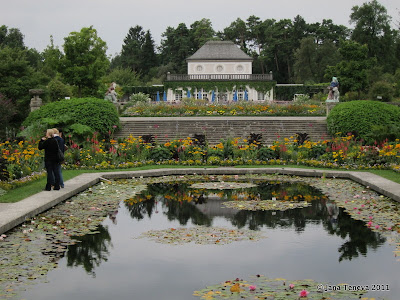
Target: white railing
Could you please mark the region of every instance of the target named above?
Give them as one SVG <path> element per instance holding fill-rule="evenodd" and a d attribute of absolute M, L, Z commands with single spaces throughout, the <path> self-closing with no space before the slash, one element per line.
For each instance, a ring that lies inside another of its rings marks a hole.
<path fill-rule="evenodd" d="M 185 74 L 167 74 L 167 81 L 210 81 L 214 80 L 221 81 L 243 80 L 256 81 L 272 81 L 273 79 L 272 74 L 189 74 L 191 75 Z"/>

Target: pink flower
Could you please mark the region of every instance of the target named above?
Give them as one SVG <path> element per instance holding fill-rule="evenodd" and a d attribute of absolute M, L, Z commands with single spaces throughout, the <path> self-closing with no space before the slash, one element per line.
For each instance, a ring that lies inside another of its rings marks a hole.
<path fill-rule="evenodd" d="M 295 285 L 294 284 L 290 284 L 289 287 L 291 289 L 293 289 Z"/>
<path fill-rule="evenodd" d="M 309 293 L 308 291 L 304 290 L 302 290 L 299 294 L 300 297 L 307 297 Z"/>
<path fill-rule="evenodd" d="M 256 290 L 256 286 L 252 285 L 250 286 L 249 287 L 250 292 L 251 291 L 255 291 Z"/>
<path fill-rule="evenodd" d="M 369 219 L 372 220 L 373 218 L 373 216 L 369 216 Z"/>
<path fill-rule="evenodd" d="M 381 227 L 378 225 L 376 225 L 375 228 L 378 229 Z"/>
<path fill-rule="evenodd" d="M 392 227 L 387 227 L 387 230 L 392 230 Z"/>
<path fill-rule="evenodd" d="M 368 227 L 372 226 L 372 222 L 370 220 L 367 224 Z"/>

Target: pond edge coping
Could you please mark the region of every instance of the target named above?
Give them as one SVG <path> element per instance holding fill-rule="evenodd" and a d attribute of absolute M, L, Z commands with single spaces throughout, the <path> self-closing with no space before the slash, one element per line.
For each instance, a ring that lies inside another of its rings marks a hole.
<path fill-rule="evenodd" d="M 262 174 L 294 175 L 310 177 L 320 177 L 350 179 L 400 203 L 400 184 L 394 182 L 369 172 L 345 171 L 307 169 L 295 168 L 242 168 L 220 167 L 218 168 L 196 168 L 158 169 L 134 171 L 85 173 L 68 180 L 65 184 L 65 188 L 58 191 L 43 191 L 15 203 L 0 203 L 0 234 L 2 234 L 46 210 L 47 210 L 98 183 L 103 179 L 125 179 L 135 177 L 153 177 L 175 175 L 229 175 Z"/>

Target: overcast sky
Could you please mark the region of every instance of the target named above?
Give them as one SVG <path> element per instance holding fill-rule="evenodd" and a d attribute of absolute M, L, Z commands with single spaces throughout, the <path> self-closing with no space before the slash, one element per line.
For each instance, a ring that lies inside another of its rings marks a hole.
<path fill-rule="evenodd" d="M 180 23 L 184 23 L 189 27 L 194 22 L 203 18 L 207 18 L 211 20 L 214 30 L 219 31 L 228 26 L 238 18 L 245 20 L 253 14 L 263 20 L 272 18 L 278 20 L 286 18 L 293 19 L 297 15 L 302 16 L 307 23 L 320 22 L 324 19 L 332 19 L 334 23 L 352 27 L 348 22 L 352 7 L 367 2 L 362 0 L 337 0 L 333 1 L 319 0 L 280 0 L 276 1 L 260 0 L 168 0 L 146 0 L 142 1 L 134 0 L 15 0 L 3 1 L 0 11 L 0 25 L 17 28 L 24 34 L 26 46 L 42 51 L 50 42 L 50 35 L 53 35 L 55 44 L 61 48 L 66 37 L 73 31 L 79 31 L 83 27 L 93 26 L 98 31 L 98 35 L 108 44 L 108 54 L 113 55 L 120 52 L 124 37 L 127 35 L 129 28 L 138 25 L 142 26 L 144 30 L 150 30 L 157 47 L 160 43 L 161 35 L 168 26 L 175 27 Z M 379 0 L 379 3 L 385 6 L 394 21 L 400 21 L 399 11 L 400 7 L 399 0 Z"/>

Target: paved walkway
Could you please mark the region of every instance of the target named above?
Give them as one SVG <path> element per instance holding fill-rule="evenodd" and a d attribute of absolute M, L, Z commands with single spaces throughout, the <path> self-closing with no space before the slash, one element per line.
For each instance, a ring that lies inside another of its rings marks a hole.
<path fill-rule="evenodd" d="M 230 174 L 280 174 L 319 177 L 323 176 L 330 177 L 351 179 L 399 202 L 400 202 L 400 184 L 394 182 L 368 172 L 356 172 L 316 170 L 310 169 L 284 168 L 213 168 L 209 169 L 205 168 L 185 168 L 181 169 L 160 169 L 140 171 L 88 173 L 80 175 L 70 180 L 65 183 L 66 187 L 58 191 L 43 191 L 16 203 L 0 203 L 0 234 L 5 232 L 22 223 L 26 220 L 50 208 L 99 182 L 103 178 L 107 179 L 128 178 L 143 176 L 188 175 L 193 174 L 211 174 L 215 175 Z"/>

